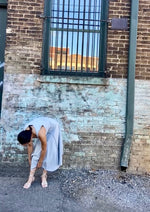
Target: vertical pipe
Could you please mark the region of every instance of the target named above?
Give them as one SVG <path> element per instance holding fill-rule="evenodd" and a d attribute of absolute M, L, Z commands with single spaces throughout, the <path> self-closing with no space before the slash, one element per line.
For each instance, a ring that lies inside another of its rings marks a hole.
<path fill-rule="evenodd" d="M 131 3 L 131 9 L 130 28 L 130 33 L 129 52 L 128 69 L 127 88 L 127 94 L 126 113 L 126 123 L 125 140 L 123 146 L 121 158 L 121 167 L 122 169 L 126 169 L 128 166 L 130 151 L 133 135 L 134 114 L 134 100 L 135 80 L 135 72 L 136 56 L 136 52 L 137 36 L 138 16 L 139 0 L 132 0 Z"/>

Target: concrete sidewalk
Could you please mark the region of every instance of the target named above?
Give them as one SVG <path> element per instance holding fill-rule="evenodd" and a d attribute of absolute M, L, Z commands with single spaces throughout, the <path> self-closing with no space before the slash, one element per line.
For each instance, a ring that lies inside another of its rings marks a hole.
<path fill-rule="evenodd" d="M 78 170 L 58 170 L 48 175 L 48 188 L 43 189 L 40 184 L 40 177 L 41 173 L 40 169 L 36 174 L 36 180 L 28 190 L 22 188 L 27 179 L 28 175 L 28 168 L 18 167 L 0 166 L 0 212 L 124 212 L 137 211 L 148 212 L 150 207 L 149 194 L 150 196 L 150 189 L 146 190 L 140 190 L 140 187 L 145 184 L 145 189 L 150 185 L 149 177 L 143 178 L 134 178 L 134 176 L 130 176 L 111 171 L 101 171 L 93 172 Z M 135 186 L 139 182 L 139 188 Z"/>
<path fill-rule="evenodd" d="M 99 201 L 99 200 L 95 202 L 95 203 L 91 208 L 87 207 L 78 200 L 65 196 L 65 195 L 62 191 L 61 187 L 61 183 L 58 179 L 48 179 L 48 188 L 43 189 L 40 185 L 40 179 L 37 178 L 31 187 L 27 190 L 23 189 L 22 187 L 26 180 L 26 178 L 16 177 L 6 177 L 2 176 L 4 177 L 0 177 L 0 212 L 85 212 L 89 211 L 90 212 L 109 211 L 113 211 L 114 206 L 109 205 L 104 202 L 104 200 Z M 115 209 L 114 211 L 120 211 L 116 209 Z"/>
<path fill-rule="evenodd" d="M 71 199 L 65 198 L 61 191 L 60 184 L 57 180 L 54 180 L 50 181 L 49 179 L 49 184 L 48 188 L 45 189 L 41 188 L 41 187 L 38 180 L 33 183 L 33 185 L 30 189 L 26 190 L 22 188 L 22 186 L 25 182 L 25 178 L 19 178 L 13 177 L 15 178 L 7 177 L 0 177 L 0 212 L 45 212 L 72 211 L 76 212 L 83 211 L 85 210 L 81 206 Z"/>

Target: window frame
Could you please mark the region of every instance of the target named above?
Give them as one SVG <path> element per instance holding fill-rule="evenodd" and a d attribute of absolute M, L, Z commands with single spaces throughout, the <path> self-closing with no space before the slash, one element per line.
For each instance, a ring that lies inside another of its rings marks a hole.
<path fill-rule="evenodd" d="M 50 14 L 51 10 L 51 0 L 45 0 L 44 7 L 44 12 L 43 19 L 44 17 L 43 28 L 43 39 L 42 54 L 41 73 L 43 75 L 55 75 L 74 76 L 72 75 L 79 76 L 87 76 L 104 77 L 105 75 L 106 64 L 107 46 L 107 41 L 108 21 L 109 1 L 110 0 L 101 0 L 101 8 L 100 35 L 100 42 L 99 59 L 100 63 L 99 61 L 99 69 L 97 73 L 95 71 L 94 73 L 90 72 L 86 72 L 82 70 L 79 73 L 78 71 L 76 72 L 67 71 L 65 72 L 61 70 L 59 71 L 50 71 L 49 68 L 49 58 L 48 60 L 49 54 L 49 46 L 50 26 L 50 18 L 48 18 L 52 15 Z"/>
<path fill-rule="evenodd" d="M 7 0 L 0 0 L 0 6 L 1 10 L 3 8 L 5 15 L 3 13 L 3 26 L 2 31 L 4 32 L 5 30 L 5 33 L 1 36 L 4 36 L 4 40 L 2 37 L 3 45 L 1 42 L 2 46 L 2 53 L 1 51 L 2 55 L 1 54 L 2 58 L 2 61 L 6 60 L 5 59 L 5 52 L 6 40 L 6 36 L 7 20 Z M 4 71 L 4 66 L 3 66 L 1 67 L 0 68 L 0 118 L 1 118 L 2 102 L 3 91 L 3 87 Z M 0 58 L 1 60 L 1 56 Z"/>
<path fill-rule="evenodd" d="M 2 6 L 6 7 L 8 2 L 8 0 L 0 0 L 0 6 Z"/>

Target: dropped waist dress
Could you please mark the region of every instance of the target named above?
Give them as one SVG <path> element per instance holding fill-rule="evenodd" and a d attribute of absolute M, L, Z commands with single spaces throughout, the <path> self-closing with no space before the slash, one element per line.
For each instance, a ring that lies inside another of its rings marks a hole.
<path fill-rule="evenodd" d="M 46 170 L 49 171 L 54 171 L 59 168 L 62 164 L 63 146 L 60 128 L 58 122 L 55 120 L 51 118 L 43 117 L 39 117 L 26 124 L 24 128 L 25 129 L 30 125 L 32 125 L 35 129 L 37 138 L 38 138 L 38 134 L 42 126 L 44 126 L 46 130 L 47 144 L 47 149 L 45 157 L 43 161 L 42 167 Z M 35 141 L 34 150 L 32 154 L 31 167 L 30 169 L 32 170 L 32 169 L 36 168 L 38 161 L 40 157 L 42 148 L 41 147 L 41 141 L 38 139 Z"/>

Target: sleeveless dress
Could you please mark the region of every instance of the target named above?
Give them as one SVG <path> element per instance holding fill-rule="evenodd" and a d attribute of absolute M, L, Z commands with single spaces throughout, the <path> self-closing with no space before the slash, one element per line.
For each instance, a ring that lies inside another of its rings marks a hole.
<path fill-rule="evenodd" d="M 60 128 L 58 122 L 55 120 L 51 118 L 43 117 L 39 117 L 26 124 L 24 128 L 25 129 L 30 125 L 32 125 L 35 129 L 37 138 L 38 138 L 38 134 L 41 127 L 44 126 L 46 130 L 47 144 L 47 149 L 45 157 L 43 161 L 42 167 L 46 170 L 49 171 L 54 171 L 59 168 L 62 164 L 63 146 Z M 38 139 L 37 139 L 34 146 L 34 150 L 32 154 L 31 167 L 30 169 L 32 170 L 32 169 L 36 168 L 38 161 L 39 160 L 42 148 L 41 147 L 41 141 Z"/>

